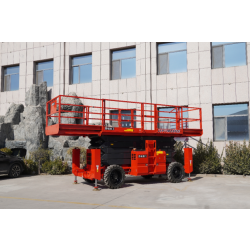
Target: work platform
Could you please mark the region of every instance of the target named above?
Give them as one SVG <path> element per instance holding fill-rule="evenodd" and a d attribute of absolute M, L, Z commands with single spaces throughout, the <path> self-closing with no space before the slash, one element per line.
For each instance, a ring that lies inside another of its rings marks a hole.
<path fill-rule="evenodd" d="M 135 136 L 152 136 L 169 137 L 173 136 L 178 137 L 201 136 L 203 134 L 202 125 L 202 115 L 201 108 L 196 107 L 178 106 L 159 104 L 134 102 L 117 100 L 82 97 L 72 96 L 60 95 L 47 102 L 46 111 L 46 135 L 50 135 L 57 136 L 61 135 L 70 136 L 88 136 L 95 135 L 99 136 L 106 135 Z"/>

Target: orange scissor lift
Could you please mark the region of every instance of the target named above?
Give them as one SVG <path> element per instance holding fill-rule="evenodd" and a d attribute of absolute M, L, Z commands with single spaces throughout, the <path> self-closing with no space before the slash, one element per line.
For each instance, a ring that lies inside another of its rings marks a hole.
<path fill-rule="evenodd" d="M 88 136 L 91 140 L 91 145 L 87 152 L 87 165 L 80 169 L 80 149 L 74 149 L 72 156 L 72 173 L 76 176 L 82 177 L 88 182 L 92 182 L 103 179 L 105 184 L 110 188 L 118 188 L 123 185 L 125 178 L 125 174 L 150 178 L 155 175 L 167 174 L 168 179 L 172 182 L 180 182 L 184 177 L 184 172 L 189 174 L 193 171 L 192 148 L 184 148 L 184 166 L 180 163 L 174 161 L 173 157 L 174 153 L 173 145 L 175 141 L 173 137 L 181 137 L 200 136 L 203 134 L 202 125 L 202 117 L 201 108 L 193 107 L 165 105 L 161 104 L 144 103 L 105 99 L 98 99 L 94 98 L 60 95 L 47 102 L 46 115 L 46 136 Z M 72 98 L 76 98 L 80 100 L 83 105 L 72 104 Z"/>

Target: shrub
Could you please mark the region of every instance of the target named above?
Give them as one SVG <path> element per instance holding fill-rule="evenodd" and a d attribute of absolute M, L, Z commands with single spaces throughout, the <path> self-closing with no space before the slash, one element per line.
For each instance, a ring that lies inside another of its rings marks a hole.
<path fill-rule="evenodd" d="M 226 155 L 223 159 L 223 164 L 224 162 L 223 169 L 223 173 L 225 174 L 229 174 L 238 175 L 236 174 L 249 175 L 250 173 L 250 145 L 249 143 L 247 147 L 246 141 L 243 142 L 243 145 L 237 142 L 234 142 L 230 141 L 225 150 Z"/>
<path fill-rule="evenodd" d="M 38 165 L 31 159 L 25 159 L 23 160 L 24 162 L 24 169 L 23 174 L 30 174 L 37 173 L 38 169 Z"/>
<path fill-rule="evenodd" d="M 220 174 L 222 171 L 222 167 L 221 163 L 222 153 L 220 156 L 218 152 L 212 141 L 208 141 L 206 145 L 203 145 L 201 139 L 200 139 L 196 149 L 194 149 L 193 159 L 193 163 L 194 173 L 209 174 Z"/>
<path fill-rule="evenodd" d="M 8 148 L 1 148 L 0 151 L 4 152 L 6 155 L 12 155 L 12 150 Z"/>
<path fill-rule="evenodd" d="M 184 146 L 182 142 L 181 141 L 177 141 L 174 146 L 175 155 L 174 156 L 175 161 L 179 162 L 184 165 L 184 157 L 183 146 Z"/>
<path fill-rule="evenodd" d="M 41 169 L 43 173 L 45 173 L 53 175 L 57 175 L 69 173 L 68 165 L 67 162 L 63 162 L 60 158 L 58 158 L 53 161 L 45 161 L 42 165 L 42 169 Z"/>
<path fill-rule="evenodd" d="M 86 159 L 87 149 L 83 147 L 78 147 L 80 150 L 80 164 L 86 165 Z M 73 147 L 72 147 L 67 150 L 67 154 L 72 157 L 72 150 L 75 148 Z"/>
<path fill-rule="evenodd" d="M 32 151 L 30 154 L 30 159 L 31 159 L 36 162 L 39 163 L 39 160 L 41 165 L 45 162 L 50 160 L 50 155 L 51 157 L 52 152 L 51 150 L 42 148 L 42 145 L 40 145 L 40 147 L 36 150 Z"/>

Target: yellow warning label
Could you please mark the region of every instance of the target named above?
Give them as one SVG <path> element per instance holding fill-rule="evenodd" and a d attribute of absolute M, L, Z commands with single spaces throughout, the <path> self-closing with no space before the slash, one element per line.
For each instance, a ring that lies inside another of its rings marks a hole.
<path fill-rule="evenodd" d="M 162 154 L 163 154 L 163 151 L 157 151 L 157 155 Z"/>
<path fill-rule="evenodd" d="M 133 132 L 133 129 L 127 129 L 125 130 L 123 131 L 125 132 Z"/>

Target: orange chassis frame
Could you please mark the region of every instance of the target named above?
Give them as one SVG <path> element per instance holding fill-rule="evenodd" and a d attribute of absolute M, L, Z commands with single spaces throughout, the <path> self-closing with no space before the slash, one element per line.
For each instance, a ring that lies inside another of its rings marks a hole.
<path fill-rule="evenodd" d="M 166 174 L 167 167 L 166 160 L 166 152 L 160 150 L 156 151 L 156 140 L 145 140 L 145 151 L 139 150 L 141 151 L 131 150 L 131 165 L 124 165 L 120 166 L 125 170 L 125 174 L 129 174 L 134 176 L 149 175 L 155 175 Z M 72 173 L 76 176 L 86 179 L 95 180 L 93 179 L 99 180 L 103 179 L 104 173 L 107 166 L 101 166 L 101 149 L 87 149 L 87 163 L 84 169 L 80 169 L 80 149 L 74 148 L 72 154 Z M 193 171 L 193 167 L 192 148 L 184 148 L 184 154 L 185 162 L 184 167 L 185 173 L 190 173 Z"/>

